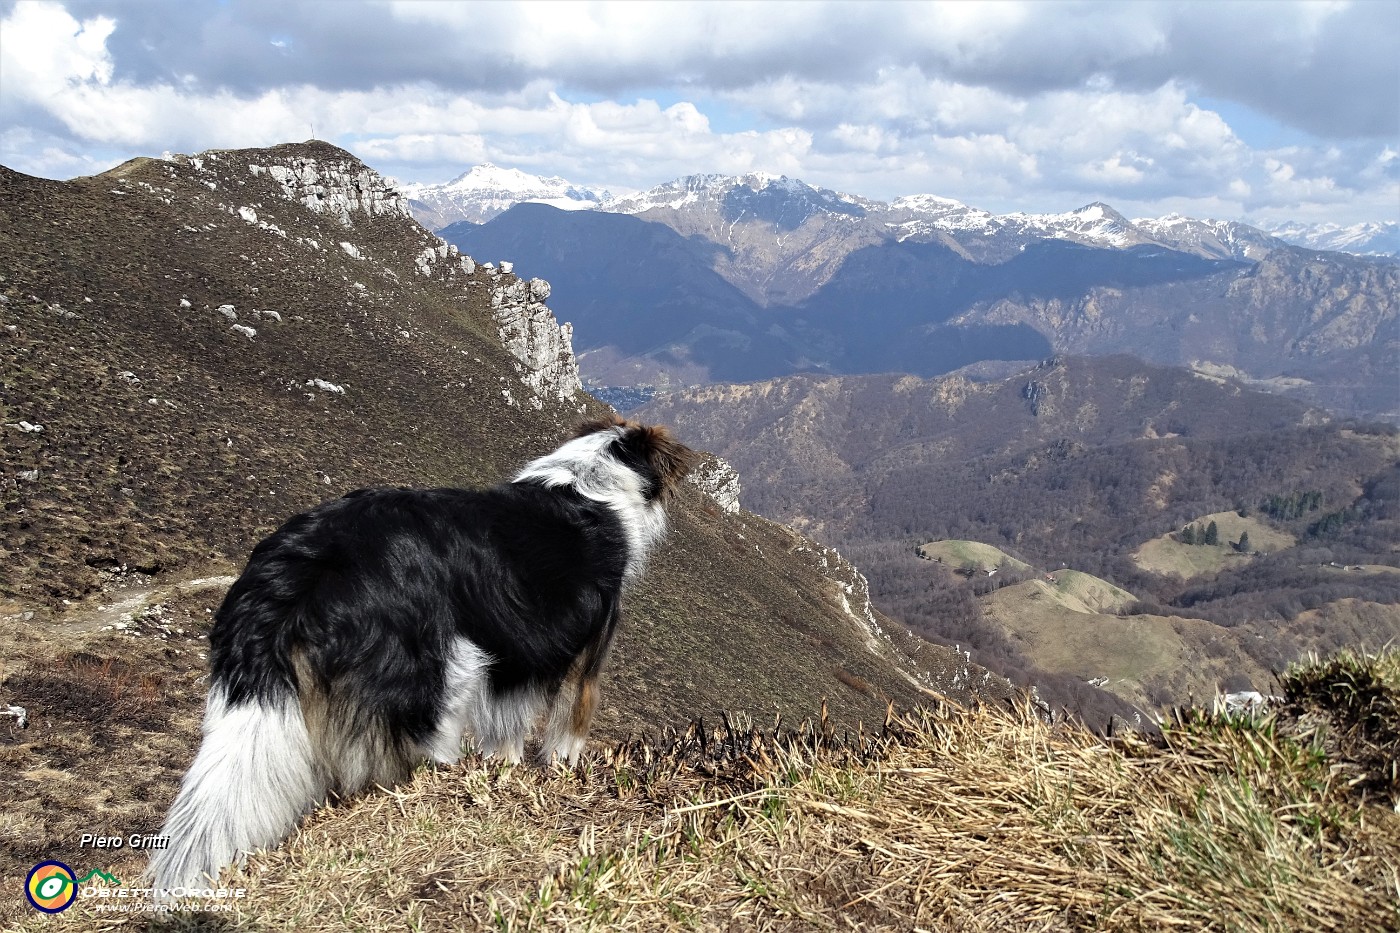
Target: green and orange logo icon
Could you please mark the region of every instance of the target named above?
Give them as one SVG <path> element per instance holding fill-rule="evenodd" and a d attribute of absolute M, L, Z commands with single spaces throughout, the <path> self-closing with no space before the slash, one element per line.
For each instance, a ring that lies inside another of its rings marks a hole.
<path fill-rule="evenodd" d="M 31 905 L 38 910 L 48 913 L 58 913 L 71 906 L 77 896 L 77 881 L 73 872 L 66 864 L 56 861 L 46 861 L 35 866 L 26 877 L 25 894 Z"/>

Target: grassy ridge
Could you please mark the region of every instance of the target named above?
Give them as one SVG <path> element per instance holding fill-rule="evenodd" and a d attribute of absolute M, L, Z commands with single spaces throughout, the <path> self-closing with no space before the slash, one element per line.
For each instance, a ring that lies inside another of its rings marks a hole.
<path fill-rule="evenodd" d="M 1386 930 L 1400 925 L 1400 787 L 1393 770 L 1400 661 L 1392 654 L 1316 662 L 1285 674 L 1286 703 L 1259 720 L 1182 714 L 1157 745 L 1130 738 L 1107 742 L 1065 723 L 1046 724 L 1022 708 L 937 706 L 873 734 L 837 737 L 819 724 L 782 734 L 721 728 L 625 744 L 569 772 L 470 762 L 449 770 L 423 770 L 405 787 L 321 810 L 285 848 L 258 856 L 225 883 L 250 888 L 235 916 L 159 920 L 158 929 L 367 930 L 490 928 L 505 930 L 876 929 L 1037 930 L 1045 929 Z"/>
<path fill-rule="evenodd" d="M 1228 564 L 1240 565 L 1252 560 L 1254 551 L 1269 553 L 1292 547 L 1297 543 L 1295 536 L 1275 528 L 1255 517 L 1241 517 L 1235 510 L 1206 514 L 1192 523 L 1202 532 L 1213 522 L 1218 525 L 1219 545 L 1185 544 L 1178 540 L 1179 532 L 1163 534 L 1144 543 L 1132 556 L 1132 560 L 1145 571 L 1160 574 L 1175 574 L 1185 580 L 1217 572 Z M 1239 553 L 1233 546 L 1246 531 L 1251 541 L 1251 553 Z"/>

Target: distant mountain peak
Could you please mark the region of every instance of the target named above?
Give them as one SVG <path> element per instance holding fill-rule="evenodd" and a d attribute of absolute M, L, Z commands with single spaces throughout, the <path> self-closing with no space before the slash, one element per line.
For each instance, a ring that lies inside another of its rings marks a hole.
<path fill-rule="evenodd" d="M 494 189 L 530 194 L 546 191 L 564 190 L 583 191 L 561 177 L 533 175 L 516 168 L 503 168 L 486 161 L 471 168 L 440 188 L 454 191 Z"/>
<path fill-rule="evenodd" d="M 559 176 L 538 176 L 513 168 L 503 168 L 487 162 L 475 166 L 443 185 L 409 184 L 400 186 L 400 190 L 409 199 L 414 215 L 426 226 L 437 230 L 458 221 L 482 223 L 519 203 L 543 203 L 564 210 L 594 209 L 613 197 L 609 191 L 576 185 Z"/>
<path fill-rule="evenodd" d="M 1334 223 L 1263 222 L 1257 226 L 1280 239 L 1309 249 L 1348 252 L 1360 255 L 1381 256 L 1400 258 L 1400 222 L 1387 221 L 1342 225 Z"/>
<path fill-rule="evenodd" d="M 821 188 L 789 176 L 760 171 L 735 175 L 708 173 L 685 176 L 632 195 L 613 199 L 600 208 L 615 213 L 640 214 L 655 210 L 678 211 L 719 209 L 730 223 L 746 210 L 751 218 L 776 222 L 788 229 L 817 213 L 861 217 L 873 209 L 884 210 L 885 204 L 830 189 Z"/>

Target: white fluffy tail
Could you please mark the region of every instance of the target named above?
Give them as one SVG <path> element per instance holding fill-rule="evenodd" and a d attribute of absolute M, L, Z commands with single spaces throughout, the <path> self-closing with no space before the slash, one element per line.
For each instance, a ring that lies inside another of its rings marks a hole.
<path fill-rule="evenodd" d="M 229 706 L 221 689 L 216 686 L 209 695 L 203 726 L 203 743 L 183 782 L 160 835 L 167 838 L 167 847 L 155 854 L 148 869 L 154 887 L 167 893 L 180 888 L 202 887 L 205 875 L 213 876 L 247 852 L 279 843 L 295 826 L 301 816 L 325 799 L 326 785 L 318 773 L 306 724 L 295 693 L 269 703 L 249 701 Z"/>

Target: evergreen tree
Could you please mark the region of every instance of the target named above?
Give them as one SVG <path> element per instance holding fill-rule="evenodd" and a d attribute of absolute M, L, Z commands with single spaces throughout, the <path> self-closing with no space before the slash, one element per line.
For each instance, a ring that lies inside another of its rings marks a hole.
<path fill-rule="evenodd" d="M 1181 539 L 1182 543 L 1189 545 L 1197 544 L 1196 537 L 1195 525 L 1186 525 L 1181 532 Z"/>
<path fill-rule="evenodd" d="M 1248 532 L 1244 531 L 1241 535 L 1237 545 L 1237 550 L 1242 553 L 1246 554 L 1251 553 L 1251 547 Z"/>
<path fill-rule="evenodd" d="M 1212 521 L 1206 529 L 1203 544 L 1208 545 L 1219 545 L 1219 535 L 1216 521 Z"/>

